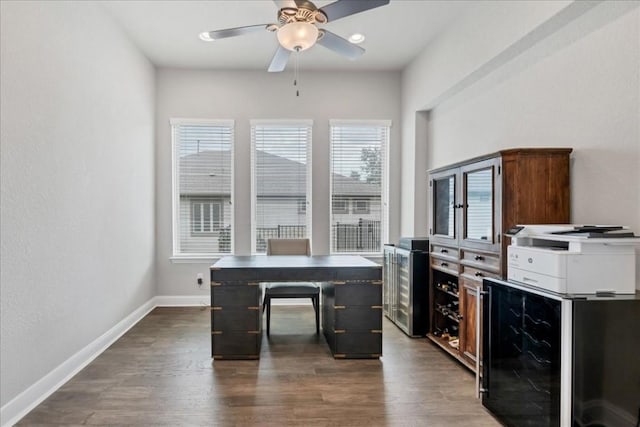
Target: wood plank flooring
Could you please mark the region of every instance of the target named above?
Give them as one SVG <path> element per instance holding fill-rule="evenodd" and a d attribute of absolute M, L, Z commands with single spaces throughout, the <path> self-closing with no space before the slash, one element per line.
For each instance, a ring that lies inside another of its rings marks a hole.
<path fill-rule="evenodd" d="M 261 359 L 254 361 L 213 361 L 210 357 L 210 312 L 202 308 L 156 308 L 88 366 L 25 417 L 18 425 L 25 426 L 79 425 L 220 426 L 500 426 L 474 396 L 475 376 L 425 339 L 410 339 L 388 320 L 384 320 L 383 357 L 378 360 L 334 360 L 323 337 L 316 337 L 312 307 L 275 305 L 272 309 L 271 338 L 263 337 Z"/>

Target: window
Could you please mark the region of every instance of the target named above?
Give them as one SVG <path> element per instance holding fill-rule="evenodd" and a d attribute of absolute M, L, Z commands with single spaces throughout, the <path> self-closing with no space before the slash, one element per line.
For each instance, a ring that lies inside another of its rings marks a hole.
<path fill-rule="evenodd" d="M 222 216 L 222 201 L 193 200 L 192 202 L 191 216 L 192 232 L 193 234 L 206 233 L 211 233 L 220 229 Z"/>
<path fill-rule="evenodd" d="M 353 253 L 366 254 L 381 253 L 383 242 L 387 240 L 387 201 L 388 164 L 387 155 L 389 140 L 390 121 L 345 121 L 331 120 L 330 125 L 331 177 L 330 189 L 332 206 L 331 219 L 331 253 Z M 348 210 L 351 201 L 351 211 Z"/>
<path fill-rule="evenodd" d="M 172 119 L 173 170 L 173 256 L 188 258 L 210 257 L 216 254 L 227 254 L 232 252 L 232 208 L 233 194 L 232 189 L 233 139 L 234 126 L 231 120 L 220 121 L 200 120 Z"/>
<path fill-rule="evenodd" d="M 251 120 L 252 220 L 252 253 L 266 253 L 266 241 L 270 238 L 308 238 L 310 234 L 311 214 L 310 204 L 311 198 L 311 139 L 312 121 Z"/>
<path fill-rule="evenodd" d="M 353 200 L 353 213 L 356 214 L 366 214 L 370 213 L 370 200 L 366 199 L 359 200 L 357 200 L 359 199 Z"/>
<path fill-rule="evenodd" d="M 348 214 L 349 212 L 348 204 L 348 200 L 345 199 L 333 198 L 332 203 L 332 212 L 335 214 Z"/>

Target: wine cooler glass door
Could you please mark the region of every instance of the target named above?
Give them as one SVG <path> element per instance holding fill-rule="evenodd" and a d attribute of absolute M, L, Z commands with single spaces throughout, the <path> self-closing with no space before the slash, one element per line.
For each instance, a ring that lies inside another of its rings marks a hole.
<path fill-rule="evenodd" d="M 483 345 L 483 392 L 482 403 L 507 425 L 518 427 L 523 426 L 560 426 L 560 319 L 561 301 L 537 295 L 504 285 L 485 283 L 485 303 L 483 315 L 484 340 Z"/>
<path fill-rule="evenodd" d="M 396 255 L 398 275 L 396 318 L 397 323 L 407 332 L 410 330 L 411 309 L 410 286 L 410 273 L 411 269 L 410 262 L 410 252 L 403 250 L 397 250 Z"/>

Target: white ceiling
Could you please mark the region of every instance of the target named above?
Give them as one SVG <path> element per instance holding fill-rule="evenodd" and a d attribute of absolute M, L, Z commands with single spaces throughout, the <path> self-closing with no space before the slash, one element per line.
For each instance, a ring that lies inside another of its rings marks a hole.
<path fill-rule="evenodd" d="M 250 25 L 273 23 L 277 22 L 277 7 L 273 0 L 155 1 L 135 1 L 98 2 L 108 10 L 142 52 L 157 66 L 164 67 L 223 69 L 262 69 L 266 70 L 278 46 L 275 34 L 266 31 L 210 42 L 203 42 L 197 37 L 200 32 Z M 351 61 L 318 45 L 300 54 L 300 68 L 305 69 L 361 70 L 399 70 L 405 66 L 444 28 L 456 19 L 473 1 L 393 0 L 387 5 L 347 17 L 321 26 L 345 38 L 355 32 L 365 33 L 366 39 L 361 46 L 366 49 L 365 54 L 355 61 Z M 320 7 L 333 2 L 318 0 L 315 6 Z M 292 54 L 288 67 L 293 63 Z"/>

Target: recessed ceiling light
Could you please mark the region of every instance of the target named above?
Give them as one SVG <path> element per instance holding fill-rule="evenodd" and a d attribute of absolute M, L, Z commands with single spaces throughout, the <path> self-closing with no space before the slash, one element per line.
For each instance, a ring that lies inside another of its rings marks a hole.
<path fill-rule="evenodd" d="M 354 33 L 348 38 L 349 42 L 353 43 L 354 44 L 358 44 L 362 43 L 365 39 L 365 37 L 363 34 L 359 33 Z"/>
<path fill-rule="evenodd" d="M 214 40 L 210 35 L 208 31 L 206 31 L 199 34 L 199 38 L 204 41 L 211 42 L 209 41 L 214 41 Z"/>

